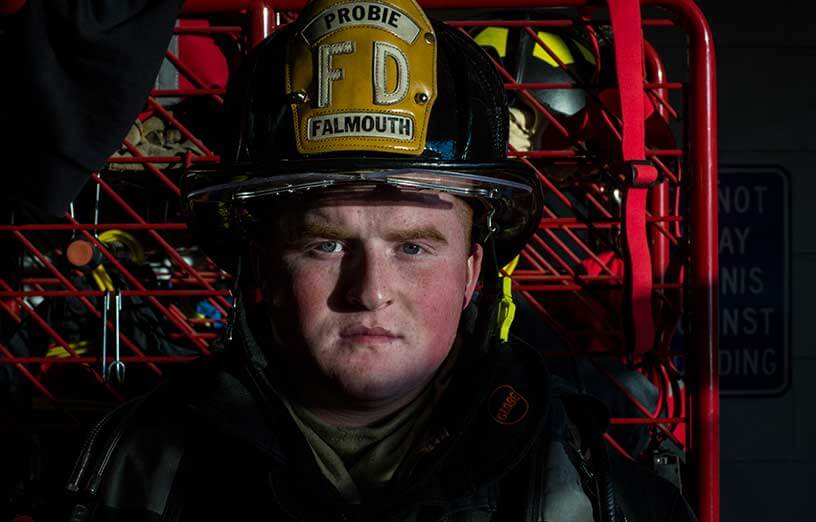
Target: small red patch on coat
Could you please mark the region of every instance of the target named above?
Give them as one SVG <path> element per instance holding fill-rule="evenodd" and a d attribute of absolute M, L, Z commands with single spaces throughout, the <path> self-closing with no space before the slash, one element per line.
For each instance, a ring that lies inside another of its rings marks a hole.
<path fill-rule="evenodd" d="M 523 396 L 510 385 L 501 385 L 494 390 L 489 398 L 488 405 L 493 419 L 498 423 L 504 425 L 512 425 L 521 421 L 527 416 L 529 409 L 529 404 L 526 398 Z"/>

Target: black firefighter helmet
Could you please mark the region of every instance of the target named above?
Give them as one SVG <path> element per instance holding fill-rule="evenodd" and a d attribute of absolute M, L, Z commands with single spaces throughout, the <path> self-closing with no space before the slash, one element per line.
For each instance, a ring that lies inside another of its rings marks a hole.
<path fill-rule="evenodd" d="M 251 51 L 230 86 L 227 100 L 230 141 L 220 167 L 189 172 L 185 177 L 184 196 L 192 230 L 207 251 L 223 268 L 230 268 L 249 231 L 278 208 L 282 198 L 298 198 L 322 189 L 382 185 L 399 189 L 447 192 L 465 199 L 478 211 L 475 231 L 495 245 L 497 266 L 504 265 L 519 253 L 538 225 L 542 202 L 541 187 L 533 171 L 507 158 L 508 110 L 502 82 L 485 52 L 466 35 L 444 24 L 430 21 L 414 0 L 363 1 L 319 0 L 307 5 L 296 22 L 277 31 Z"/>

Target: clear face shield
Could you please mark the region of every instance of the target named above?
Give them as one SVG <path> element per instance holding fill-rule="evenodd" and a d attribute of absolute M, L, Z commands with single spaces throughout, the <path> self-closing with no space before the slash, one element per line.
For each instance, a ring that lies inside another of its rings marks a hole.
<path fill-rule="evenodd" d="M 191 192 L 188 197 L 189 201 L 227 204 L 234 210 L 229 220 L 249 224 L 276 207 L 281 198 L 303 198 L 329 191 L 334 192 L 369 190 L 380 188 L 390 188 L 406 192 L 428 191 L 446 193 L 462 198 L 483 209 L 483 217 L 487 220 L 485 232 L 503 235 L 516 234 L 519 228 L 528 226 L 529 208 L 533 190 L 528 184 L 472 173 L 426 169 L 390 169 L 381 170 L 331 173 L 318 172 L 258 177 L 214 185 Z"/>
<path fill-rule="evenodd" d="M 509 207 L 531 196 L 532 190 L 527 184 L 469 173 L 415 169 L 399 169 L 401 170 L 367 171 L 347 173 L 302 173 L 290 175 L 263 177 L 210 186 L 190 193 L 189 199 L 203 199 L 224 201 L 225 197 L 235 202 L 247 201 L 274 196 L 289 196 L 321 189 L 351 187 L 358 185 L 385 185 L 404 190 L 427 190 L 447 193 L 464 198 L 474 198 L 495 202 L 502 202 Z"/>

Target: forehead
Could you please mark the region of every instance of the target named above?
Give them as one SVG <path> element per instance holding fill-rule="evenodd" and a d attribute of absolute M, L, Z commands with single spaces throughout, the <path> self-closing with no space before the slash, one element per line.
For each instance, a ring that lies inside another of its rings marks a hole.
<path fill-rule="evenodd" d="M 411 218 L 418 220 L 457 220 L 470 226 L 470 206 L 459 198 L 445 193 L 425 191 L 413 191 L 382 189 L 363 189 L 353 191 L 326 191 L 305 201 L 298 214 L 306 219 L 354 214 L 368 214 L 379 218 L 388 223 Z"/>
<path fill-rule="evenodd" d="M 325 191 L 300 200 L 281 201 L 272 209 L 270 204 L 264 213 L 267 217 L 260 220 L 263 224 L 255 229 L 255 237 L 259 239 L 286 241 L 296 239 L 306 226 L 327 224 L 348 227 L 364 227 L 368 230 L 392 230 L 402 228 L 430 226 L 453 235 L 464 230 L 465 241 L 469 240 L 472 223 L 472 209 L 464 200 L 449 194 L 427 191 L 409 191 L 386 188 L 362 188 L 355 190 Z"/>

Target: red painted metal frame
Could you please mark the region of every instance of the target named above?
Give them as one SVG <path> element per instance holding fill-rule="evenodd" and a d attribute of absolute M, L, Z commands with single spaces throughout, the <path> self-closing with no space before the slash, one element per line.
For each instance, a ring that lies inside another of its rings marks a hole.
<path fill-rule="evenodd" d="M 690 308 L 693 312 L 694 322 L 690 331 L 690 354 L 693 384 L 692 454 L 696 456 L 698 514 L 701 521 L 714 522 L 719 520 L 720 492 L 719 368 L 718 363 L 718 272 L 717 161 L 716 60 L 711 30 L 702 13 L 695 3 L 689 0 L 646 0 L 646 5 L 658 5 L 666 7 L 679 15 L 679 19 L 689 35 L 690 55 L 688 105 L 689 125 L 689 153 L 691 177 L 689 190 L 690 276 Z"/>
<path fill-rule="evenodd" d="M 26 4 L 28 0 L 0 0 L 0 16 L 7 15 L 12 15 L 20 11 Z"/>
<path fill-rule="evenodd" d="M 653 247 L 655 294 L 663 310 L 678 311 L 682 305 L 681 290 L 689 290 L 684 313 L 693 313 L 694 321 L 686 331 L 687 354 L 669 354 L 667 346 L 658 346 L 656 353 L 659 364 L 644 371 L 661 390 L 657 407 L 651 412 L 599 364 L 595 366 L 642 413 L 641 417 L 611 419 L 614 426 L 648 425 L 658 437 L 673 440 L 687 451 L 695 474 L 697 512 L 702 522 L 719 521 L 719 422 L 717 341 L 716 91 L 714 50 L 710 31 L 704 17 L 692 0 L 642 0 L 642 5 L 664 7 L 672 18 L 645 17 L 644 27 L 679 27 L 688 35 L 689 51 L 688 83 L 673 82 L 666 74 L 657 51 L 646 45 L 647 82 L 644 89 L 666 121 L 680 117 L 670 101 L 671 90 L 685 89 L 688 142 L 677 148 L 646 150 L 667 179 L 650 194 L 649 226 Z M 75 297 L 93 317 L 101 320 L 101 311 L 89 300 L 104 295 L 100 290 L 79 290 L 27 236 L 34 233 L 68 231 L 96 246 L 108 265 L 122 275 L 130 287 L 121 291 L 125 298 L 143 298 L 174 327 L 167 338 L 184 341 L 206 353 L 216 333 L 200 329 L 220 320 L 187 318 L 174 303 L 177 299 L 204 298 L 224 315 L 229 306 L 225 275 L 213 269 L 195 269 L 162 234 L 186 230 L 184 223 L 157 223 L 149 221 L 114 187 L 107 176 L 93 175 L 90 180 L 117 212 L 128 217 L 131 222 L 90 224 L 66 215 L 67 223 L 1 225 L 0 234 L 12 234 L 46 273 L 24 278 L 19 289 L 0 279 L 0 311 L 20 323 L 26 315 L 71 354 L 66 358 L 17 356 L 0 344 L 0 365 L 13 365 L 43 396 L 59 405 L 60 398 L 48 387 L 33 366 L 83 364 L 115 401 L 123 397 L 118 389 L 102 379 L 97 369 L 98 357 L 78 355 L 58 331 L 37 313 L 27 299 Z M 547 207 L 537 235 L 523 253 L 520 267 L 513 276 L 514 290 L 558 332 L 571 342 L 572 351 L 548 353 L 548 357 L 573 357 L 590 338 L 601 338 L 615 345 L 622 335 L 607 310 L 586 291 L 603 287 L 612 291 L 622 285 L 621 273 L 581 236 L 586 233 L 619 230 L 620 222 L 607 207 L 609 196 L 601 183 L 585 185 L 584 204 L 601 216 L 590 221 L 579 217 L 575 202 L 542 173 L 541 182 L 575 216 L 566 217 Z M 224 88 L 211 88 L 174 53 L 167 52 L 167 58 L 193 88 L 154 90 L 146 108 L 198 147 L 202 155 L 144 156 L 134 144 L 123 143 L 132 157 L 111 157 L 110 165 L 141 165 L 143 175 L 151 178 L 171 197 L 181 193 L 167 167 L 217 162 L 219 158 L 178 118 L 158 101 L 166 97 L 207 97 L 217 104 L 223 103 Z M 304 0 L 187 0 L 183 11 L 188 16 L 241 11 L 246 14 L 246 26 L 178 27 L 177 34 L 228 38 L 251 48 L 276 28 L 276 14 L 302 9 Z M 174 289 L 146 287 L 94 234 L 116 228 L 145 236 L 172 265 Z M 584 0 L 467 0 L 420 0 L 425 8 L 455 9 L 549 7 L 587 7 Z M 564 327 L 543 302 L 556 293 L 571 299 L 600 326 L 590 329 Z M 192 357 L 149 355 L 108 321 L 104 328 L 118 335 L 127 352 L 121 360 L 128 364 L 145 364 L 157 374 L 161 365 L 188 362 Z M 573 88 L 574 84 L 519 84 L 496 63 L 504 77 L 506 89 L 515 91 L 565 135 L 569 131 L 527 92 L 534 89 Z M 452 21 L 459 29 L 488 25 L 525 28 L 535 40 L 539 38 L 530 27 L 566 27 L 575 24 L 569 20 L 515 21 Z M 684 357 L 687 370 L 690 410 L 676 404 L 669 408 L 677 373 L 670 357 Z M 535 168 L 534 161 L 547 159 L 574 160 L 577 151 L 568 150 L 511 151 L 511 155 Z M 685 280 L 673 271 L 672 253 L 679 245 L 688 247 Z M 679 187 L 683 187 L 689 205 L 685 215 L 678 214 Z M 620 121 L 606 109 L 610 131 L 619 137 Z M 595 263 L 598 273 L 582 273 L 576 268 L 582 263 Z M 607 435 L 608 443 L 626 455 L 619 443 Z M 593 364 L 603 353 L 586 353 Z M 684 445 L 683 429 L 687 431 L 689 443 Z"/>
<path fill-rule="evenodd" d="M 719 412 L 717 338 L 717 287 L 718 261 L 717 204 L 716 91 L 715 57 L 710 29 L 698 7 L 690 0 L 643 0 L 643 5 L 661 6 L 670 10 L 689 34 L 690 52 L 688 125 L 693 131 L 689 133 L 690 198 L 688 232 L 691 246 L 689 264 L 691 308 L 696 322 L 689 330 L 690 374 L 692 382 L 693 413 L 691 454 L 697 469 L 697 499 L 700 521 L 713 522 L 719 520 Z M 509 1 L 471 0 L 464 2 L 437 0 L 427 0 L 420 3 L 427 8 L 495 8 L 557 6 L 583 6 L 586 2 Z M 668 265 L 668 243 L 665 239 L 656 239 L 654 263 L 661 283 Z M 187 4 L 192 11 L 198 6 L 208 9 L 249 7 L 247 2 L 220 2 L 195 0 Z M 651 211 L 657 216 L 665 215 L 668 204 L 668 191 L 662 188 L 651 197 Z M 267 4 L 283 10 L 299 10 L 305 2 L 281 0 Z M 658 85 L 662 82 L 662 72 L 658 68 L 655 72 Z M 647 57 L 647 63 L 655 64 L 655 60 Z M 665 25 L 664 20 L 650 25 Z M 663 90 L 657 96 L 666 96 Z"/>

